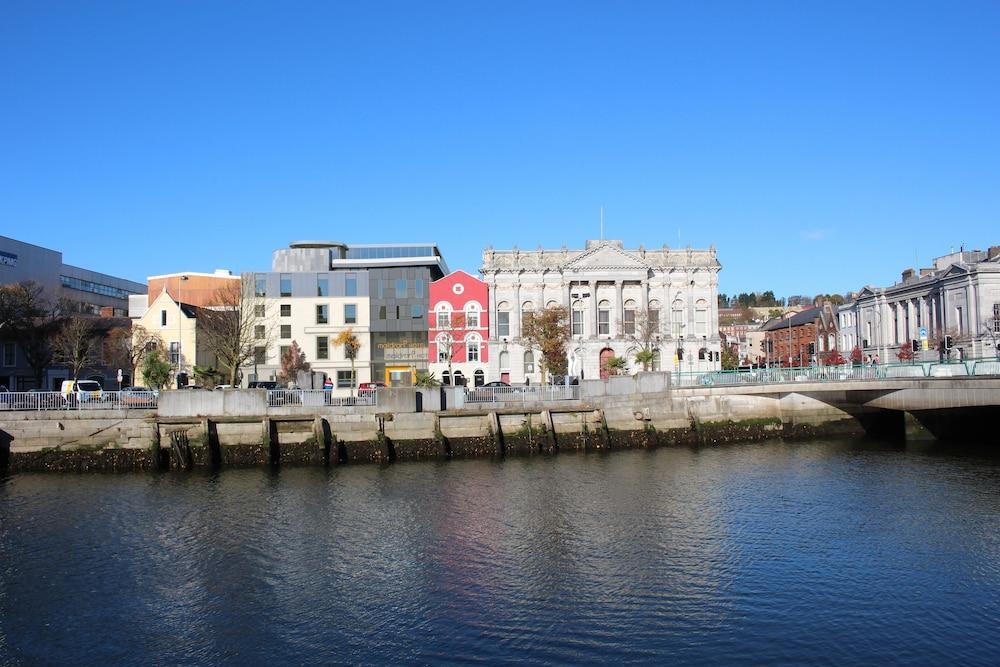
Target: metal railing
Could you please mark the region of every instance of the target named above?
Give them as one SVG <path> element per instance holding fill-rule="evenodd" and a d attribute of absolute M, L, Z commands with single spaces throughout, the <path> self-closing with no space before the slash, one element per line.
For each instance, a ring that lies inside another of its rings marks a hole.
<path fill-rule="evenodd" d="M 335 407 L 348 406 L 376 406 L 378 401 L 378 391 L 374 389 L 359 389 L 356 396 L 334 396 L 331 391 L 323 390 L 287 389 L 267 390 L 267 401 L 268 407 L 300 406 L 310 406 L 314 407 L 327 406 Z"/>
<path fill-rule="evenodd" d="M 0 392 L 0 410 L 32 411 L 55 410 L 114 410 L 137 409 L 156 409 L 158 401 L 158 393 L 151 391 L 106 391 L 61 393 L 56 392 L 30 391 L 26 392 Z"/>
<path fill-rule="evenodd" d="M 467 403 L 507 402 L 519 402 L 523 403 L 532 402 L 564 400 L 580 400 L 580 387 L 576 385 L 529 385 L 522 386 L 467 387 L 465 399 Z"/>
<path fill-rule="evenodd" d="M 887 379 L 986 376 L 1000 375 L 1000 360 L 993 358 L 985 358 L 951 362 L 920 362 L 857 366 L 852 365 L 760 368 L 743 370 L 671 373 L 671 384 L 676 387 L 776 384 L 802 382 L 837 382 Z"/>

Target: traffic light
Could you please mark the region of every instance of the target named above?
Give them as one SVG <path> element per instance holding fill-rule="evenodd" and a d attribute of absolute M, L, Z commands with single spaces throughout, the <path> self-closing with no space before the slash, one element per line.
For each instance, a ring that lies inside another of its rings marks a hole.
<path fill-rule="evenodd" d="M 918 340 L 914 339 L 912 341 L 911 339 L 912 351 L 915 353 L 919 351 L 920 349 L 920 343 Z"/>
<path fill-rule="evenodd" d="M 944 338 L 944 346 L 945 350 L 951 350 L 953 346 L 952 336 L 946 335 Z"/>

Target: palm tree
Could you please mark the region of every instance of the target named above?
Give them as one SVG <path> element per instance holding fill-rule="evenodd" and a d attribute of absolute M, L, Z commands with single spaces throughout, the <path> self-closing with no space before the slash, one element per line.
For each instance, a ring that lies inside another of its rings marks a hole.
<path fill-rule="evenodd" d="M 339 333 L 334 340 L 334 345 L 343 345 L 345 357 L 351 361 L 352 378 L 351 387 L 351 397 L 354 398 L 354 389 L 357 383 L 356 380 L 355 361 L 361 346 L 361 342 L 353 332 L 350 326 Z"/>
<path fill-rule="evenodd" d="M 615 375 L 621 375 L 626 373 L 628 361 L 623 357 L 614 356 L 608 359 L 607 360 L 605 365 L 610 374 Z"/>

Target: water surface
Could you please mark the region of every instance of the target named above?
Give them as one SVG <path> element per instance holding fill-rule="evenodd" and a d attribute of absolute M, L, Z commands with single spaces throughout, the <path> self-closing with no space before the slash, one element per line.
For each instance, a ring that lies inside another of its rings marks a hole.
<path fill-rule="evenodd" d="M 998 663 L 1000 643 L 1000 457 L 984 449 L 943 446 L 906 449 L 863 441 L 825 440 L 513 459 L 331 468 L 228 469 L 216 474 L 19 474 L 0 481 L 0 664 L 287 664 L 464 662 L 750 664 Z"/>

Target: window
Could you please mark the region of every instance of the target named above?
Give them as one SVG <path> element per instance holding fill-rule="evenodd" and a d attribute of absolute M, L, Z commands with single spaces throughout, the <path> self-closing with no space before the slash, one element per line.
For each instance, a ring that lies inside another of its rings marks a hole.
<path fill-rule="evenodd" d="M 582 300 L 578 300 L 573 303 L 573 306 L 571 316 L 571 334 L 574 336 L 584 336 L 584 308 Z"/>
<path fill-rule="evenodd" d="M 266 347 L 260 346 L 254 347 L 254 360 L 255 364 L 266 364 Z"/>
<path fill-rule="evenodd" d="M 653 300 L 649 302 L 647 314 L 648 333 L 658 334 L 660 330 L 660 306 L 659 301 Z"/>
<path fill-rule="evenodd" d="M 485 375 L 483 369 L 477 369 L 474 373 L 474 386 L 479 387 L 485 385 Z"/>
<path fill-rule="evenodd" d="M 506 337 L 510 336 L 510 321 L 509 304 L 506 302 L 501 302 L 497 307 L 497 336 L 502 337 Z"/>
<path fill-rule="evenodd" d="M 395 282 L 395 293 L 396 298 L 402 298 L 406 297 L 407 293 L 407 283 L 406 279 L 397 279 Z"/>
<path fill-rule="evenodd" d="M 435 339 L 437 352 L 437 361 L 440 363 L 448 363 L 451 351 L 451 339 L 449 335 L 445 334 L 441 334 Z"/>
<path fill-rule="evenodd" d="M 167 326 L 167 311 L 165 310 L 161 310 L 161 315 L 160 319 L 161 323 L 161 327 L 163 327 Z"/>
<path fill-rule="evenodd" d="M 357 304 L 344 304 L 344 320 L 345 324 L 357 324 Z"/>
<path fill-rule="evenodd" d="M 658 348 L 653 351 L 653 358 L 651 364 L 651 371 L 657 372 L 661 370 L 660 365 L 660 352 Z"/>
<path fill-rule="evenodd" d="M 383 305 L 384 306 L 379 306 L 378 315 L 379 320 L 387 320 L 387 307 Z"/>
<path fill-rule="evenodd" d="M 684 335 L 685 331 L 685 326 L 684 305 L 682 301 L 677 300 L 672 303 L 672 320 L 673 334 L 679 337 Z"/>
<path fill-rule="evenodd" d="M 261 325 L 256 325 L 254 328 L 254 339 L 261 340 L 265 338 L 265 326 Z"/>
<path fill-rule="evenodd" d="M 350 388 L 356 386 L 355 379 L 355 375 L 354 371 L 348 370 L 344 371 L 339 369 L 337 372 L 337 388 Z"/>
<path fill-rule="evenodd" d="M 501 371 L 509 371 L 510 365 L 510 354 L 506 351 L 502 351 L 499 356 L 499 367 Z"/>
<path fill-rule="evenodd" d="M 291 339 L 291 325 L 280 325 L 280 339 Z"/>
<path fill-rule="evenodd" d="M 284 359 L 286 355 L 290 349 L 290 346 L 280 346 L 279 349 L 279 359 Z"/>
<path fill-rule="evenodd" d="M 255 317 L 260 318 L 264 318 L 266 315 L 266 306 L 259 304 L 254 306 L 254 311 Z"/>
<path fill-rule="evenodd" d="M 610 303 L 606 300 L 602 300 L 598 305 L 598 335 L 610 335 Z"/>
<path fill-rule="evenodd" d="M 466 324 L 465 328 L 474 329 L 479 327 L 479 315 L 478 306 L 475 304 L 471 304 L 466 307 L 465 317 L 466 321 Z"/>
<path fill-rule="evenodd" d="M 266 297 L 266 277 L 260 276 L 255 277 L 255 295 L 259 297 Z"/>
<path fill-rule="evenodd" d="M 328 277 L 324 276 L 317 277 L 317 296 L 321 297 L 325 297 L 329 296 L 329 281 Z"/>
<path fill-rule="evenodd" d="M 532 301 L 524 301 L 521 306 L 521 332 L 523 335 L 524 327 L 525 323 L 531 319 L 533 313 L 534 307 Z"/>
<path fill-rule="evenodd" d="M 422 318 L 424 309 L 422 305 L 418 304 L 411 304 L 411 319 L 418 319 Z"/>
<path fill-rule="evenodd" d="M 707 335 L 708 331 L 707 330 L 707 303 L 703 300 L 696 301 L 695 322 L 695 334 L 701 336 Z"/>
<path fill-rule="evenodd" d="M 345 296 L 357 296 L 357 274 L 350 273 L 346 274 L 345 281 Z"/>
<path fill-rule="evenodd" d="M 1000 303 L 995 303 L 993 306 L 993 332 L 996 334 L 1000 334 Z"/>
<path fill-rule="evenodd" d="M 708 351 L 704 348 L 700 348 L 698 354 L 698 359 L 703 361 L 706 360 L 706 356 L 708 355 Z"/>
<path fill-rule="evenodd" d="M 292 280 L 290 274 L 280 274 L 280 296 L 284 297 L 288 297 L 292 296 Z"/>
<path fill-rule="evenodd" d="M 957 329 L 959 336 L 961 336 L 963 332 L 963 309 L 961 306 L 957 306 L 955 309 Z"/>
<path fill-rule="evenodd" d="M 329 324 L 329 306 L 325 304 L 320 305 L 316 305 L 316 324 Z"/>
<path fill-rule="evenodd" d="M 442 372 L 442 386 L 451 386 L 451 374 L 446 370 Z"/>
<path fill-rule="evenodd" d="M 481 340 L 479 336 L 471 333 L 466 339 L 466 360 L 470 362 L 478 362 L 480 359 L 480 350 Z"/>
<path fill-rule="evenodd" d="M 291 317 L 291 304 L 280 304 L 280 317 Z"/>
<path fill-rule="evenodd" d="M 451 327 L 451 322 L 450 313 L 447 309 L 446 305 L 442 306 L 438 306 L 438 311 L 436 314 L 436 324 L 438 329 L 447 329 Z"/>
<path fill-rule="evenodd" d="M 414 296 L 419 297 L 423 297 L 423 279 L 415 279 L 414 282 Z"/>
<path fill-rule="evenodd" d="M 325 360 L 329 359 L 329 339 L 325 336 L 321 336 L 316 338 L 316 358 L 320 360 Z"/>
<path fill-rule="evenodd" d="M 626 335 L 635 335 L 636 331 L 636 305 L 634 300 L 627 300 L 624 305 L 623 318 L 623 333 Z"/>
<path fill-rule="evenodd" d="M 175 365 L 179 365 L 180 349 L 180 343 L 176 341 L 172 341 L 169 345 L 169 355 L 170 363 Z"/>
<path fill-rule="evenodd" d="M 15 359 L 15 344 L 12 342 L 5 342 L 3 345 L 3 366 L 14 366 L 16 362 Z"/>
<path fill-rule="evenodd" d="M 524 352 L 524 363 L 523 361 L 525 375 L 534 373 L 534 356 L 531 350 Z"/>

